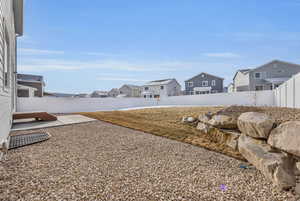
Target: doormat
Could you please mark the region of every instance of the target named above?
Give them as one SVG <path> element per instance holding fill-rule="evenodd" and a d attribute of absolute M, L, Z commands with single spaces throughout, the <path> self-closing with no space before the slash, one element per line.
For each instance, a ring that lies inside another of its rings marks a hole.
<path fill-rule="evenodd" d="M 10 142 L 9 149 L 13 149 L 37 143 L 42 142 L 49 139 L 50 137 L 51 136 L 47 133 L 43 133 L 41 132 L 42 133 L 37 133 L 27 134 L 11 136 L 10 138 Z"/>

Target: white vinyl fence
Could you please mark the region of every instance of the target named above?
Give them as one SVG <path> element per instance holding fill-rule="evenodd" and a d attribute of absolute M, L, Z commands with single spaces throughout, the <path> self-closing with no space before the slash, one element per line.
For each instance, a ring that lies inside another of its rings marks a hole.
<path fill-rule="evenodd" d="M 275 105 L 279 107 L 285 107 L 296 108 L 300 108 L 300 73 L 299 73 L 286 82 L 279 86 L 275 91 Z"/>
<path fill-rule="evenodd" d="M 159 100 L 155 99 L 135 98 L 62 98 L 48 97 L 36 98 L 38 97 L 30 98 L 18 98 L 17 110 L 18 112 L 41 111 L 45 111 L 51 113 L 65 113 L 82 112 L 103 111 L 107 111 L 141 107 L 162 106 L 225 106 L 229 105 L 274 106 L 274 91 L 260 91 L 256 92 L 251 92 L 222 93 L 214 94 L 197 95 L 181 96 L 177 96 L 162 98 Z"/>

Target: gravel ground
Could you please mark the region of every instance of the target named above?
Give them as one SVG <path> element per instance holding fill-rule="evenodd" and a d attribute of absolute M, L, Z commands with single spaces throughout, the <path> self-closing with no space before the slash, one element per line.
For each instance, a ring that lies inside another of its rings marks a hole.
<path fill-rule="evenodd" d="M 240 169 L 239 167 L 242 162 L 232 158 L 194 146 L 106 123 L 98 121 L 89 123 L 46 129 L 52 136 L 49 141 L 9 151 L 8 160 L 0 163 L 0 200 L 10 201 L 21 200 L 114 200 L 143 200 L 147 201 L 158 200 L 249 200 L 268 200 L 272 201 L 281 200 L 296 200 L 294 196 L 288 192 L 279 192 L 274 189 L 270 182 L 266 181 L 259 171 L 252 169 Z M 224 190 L 219 187 L 225 185 Z"/>

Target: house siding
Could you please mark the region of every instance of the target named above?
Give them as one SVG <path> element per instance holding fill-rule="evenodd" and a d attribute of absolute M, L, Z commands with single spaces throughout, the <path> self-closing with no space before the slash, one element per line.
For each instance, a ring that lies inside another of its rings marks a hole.
<path fill-rule="evenodd" d="M 0 129 L 0 147 L 4 143 L 8 143 L 8 137 L 10 130 L 12 122 L 12 114 L 15 109 L 16 86 L 15 79 L 16 64 L 15 60 L 16 44 L 16 39 L 14 23 L 13 0 L 4 0 L 6 1 L 0 0 L 0 17 L 1 21 L 0 26 L 0 120 L 1 124 Z M 8 51 L 10 58 L 9 57 L 8 74 L 8 87 L 4 87 L 4 44 L 6 40 L 8 43 Z M 2 155 L 1 153 L 0 159 Z"/>
<path fill-rule="evenodd" d="M 271 78 L 289 78 L 296 74 L 300 72 L 300 65 L 296 65 L 283 62 L 275 61 L 258 68 L 251 71 L 249 75 L 250 81 L 249 86 L 250 84 L 250 91 L 254 91 L 256 86 L 263 86 L 264 91 L 265 90 L 269 90 L 273 89 L 271 87 L 272 85 L 264 80 L 264 79 Z M 263 77 L 261 78 L 263 79 L 257 79 L 254 77 L 255 73 L 261 73 Z"/>
<path fill-rule="evenodd" d="M 143 92 L 150 92 L 154 95 L 159 95 L 161 97 L 175 96 L 179 96 L 181 93 L 181 86 L 176 80 L 172 80 L 174 81 L 167 83 L 169 84 L 153 85 L 144 85 L 143 88 Z M 145 90 L 146 87 L 148 87 L 148 90 Z M 161 89 L 161 87 L 162 86 L 165 88 Z"/>
<path fill-rule="evenodd" d="M 212 90 L 212 91 L 216 91 L 218 93 L 222 93 L 223 91 L 223 79 L 221 79 L 217 77 L 203 73 L 202 73 L 197 76 L 193 78 L 186 81 L 185 80 L 185 84 L 186 94 L 191 94 L 189 93 L 193 92 L 195 87 L 203 87 L 202 85 L 202 81 L 208 81 L 208 86 L 210 86 Z M 188 84 L 189 82 L 193 82 L 193 86 L 191 88 Z M 216 82 L 215 86 L 212 86 L 212 81 L 215 80 Z M 205 77 L 202 77 L 203 74 L 205 74 Z"/>
<path fill-rule="evenodd" d="M 241 91 L 249 91 L 249 81 L 250 83 L 249 77 L 249 73 L 245 73 L 245 74 L 241 72 L 237 72 L 237 73 L 234 80 L 234 88 L 235 88 L 234 90 L 238 92 Z"/>

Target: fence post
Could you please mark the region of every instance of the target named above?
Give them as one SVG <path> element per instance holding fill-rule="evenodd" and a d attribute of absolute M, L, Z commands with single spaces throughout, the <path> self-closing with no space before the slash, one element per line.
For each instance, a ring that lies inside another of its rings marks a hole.
<path fill-rule="evenodd" d="M 293 108 L 296 108 L 296 78 L 294 75 L 293 80 Z"/>

